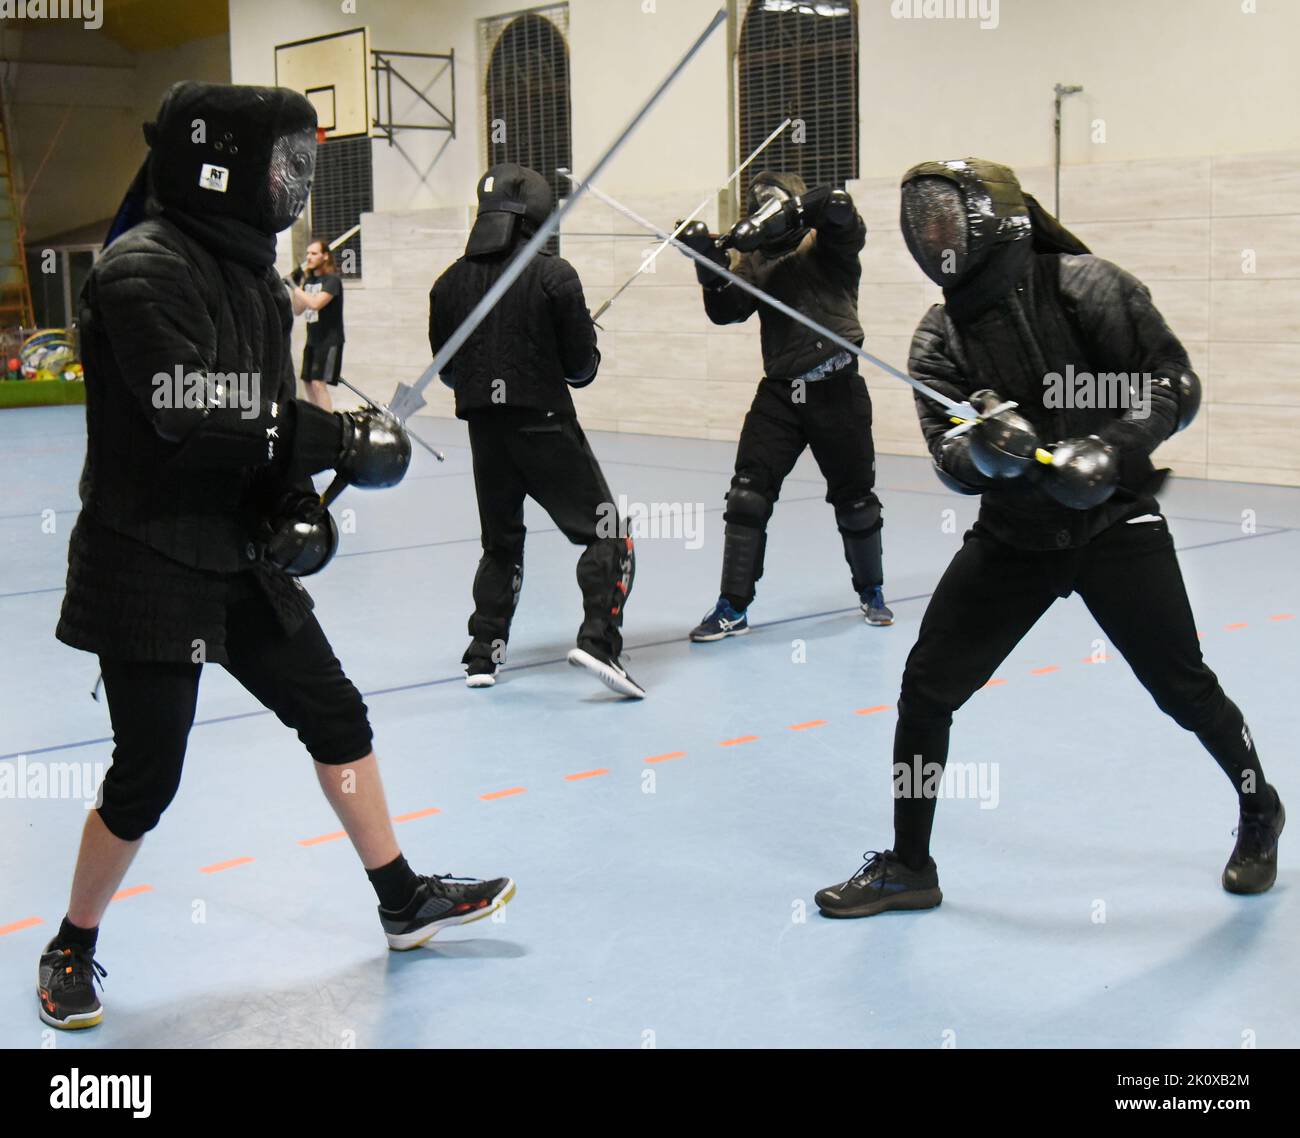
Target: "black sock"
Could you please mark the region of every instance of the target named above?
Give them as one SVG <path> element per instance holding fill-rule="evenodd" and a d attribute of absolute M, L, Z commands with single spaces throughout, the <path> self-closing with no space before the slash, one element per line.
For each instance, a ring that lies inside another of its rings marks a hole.
<path fill-rule="evenodd" d="M 1224 696 L 1221 712 L 1213 728 L 1197 733 L 1197 737 L 1232 781 L 1238 795 L 1240 808 L 1243 812 L 1265 814 L 1272 812 L 1275 796 L 1266 782 L 1251 734 L 1238 707 Z"/>
<path fill-rule="evenodd" d="M 925 793 L 935 767 L 941 773 L 946 764 L 949 738 L 949 726 L 943 723 L 901 715 L 895 733 L 893 753 L 892 787 L 894 795 L 894 853 L 911 870 L 925 870 L 929 863 L 929 847 L 937 802 L 933 794 Z"/>
<path fill-rule="evenodd" d="M 420 882 L 419 878 L 410 867 L 403 855 L 399 854 L 392 862 L 373 870 L 366 870 L 367 876 L 375 890 L 381 907 L 390 911 L 400 911 L 413 899 Z"/>
<path fill-rule="evenodd" d="M 88 929 L 82 928 L 71 923 L 65 915 L 55 940 L 57 944 L 73 947 L 82 947 L 93 952 L 97 944 L 98 926 Z"/>
<path fill-rule="evenodd" d="M 1266 784 L 1261 791 L 1248 801 L 1245 796 L 1241 796 L 1241 808 L 1243 812 L 1269 817 L 1276 814 L 1280 800 L 1274 788 Z"/>

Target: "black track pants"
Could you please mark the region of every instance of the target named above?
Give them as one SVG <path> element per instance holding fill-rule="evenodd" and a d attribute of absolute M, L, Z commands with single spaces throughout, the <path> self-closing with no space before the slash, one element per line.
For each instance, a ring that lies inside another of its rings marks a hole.
<path fill-rule="evenodd" d="M 529 496 L 539 503 L 570 542 L 584 547 L 577 566 L 577 580 L 582 593 L 584 615 L 576 643 L 617 655 L 622 651 L 621 629 L 624 606 L 634 578 L 634 552 L 596 459 L 577 421 L 561 415 L 509 413 L 472 415 L 469 426 L 483 550 L 473 587 L 475 609 L 468 622 L 472 641 L 463 659 L 487 658 L 502 662 L 523 577 L 525 535 L 524 500 Z"/>
<path fill-rule="evenodd" d="M 1199 738 L 1232 781 L 1246 806 L 1265 785 L 1253 741 L 1240 712 L 1203 661 L 1194 621 L 1166 520 L 1119 522 L 1082 548 L 1038 553 L 1016 549 L 991 537 L 977 525 L 945 571 L 928 606 L 904 671 L 894 746 L 894 767 L 946 763 L 952 714 L 988 681 L 1009 653 L 1056 599 L 1077 591 L 1110 640 L 1163 711 Z M 895 849 L 909 864 L 922 865 L 927 855 L 936 802 L 932 795 L 895 795 Z M 1060 726 L 1081 736 L 1087 732 L 1089 710 L 1080 707 L 1078 722 Z M 904 785 L 921 785 L 914 775 Z"/>

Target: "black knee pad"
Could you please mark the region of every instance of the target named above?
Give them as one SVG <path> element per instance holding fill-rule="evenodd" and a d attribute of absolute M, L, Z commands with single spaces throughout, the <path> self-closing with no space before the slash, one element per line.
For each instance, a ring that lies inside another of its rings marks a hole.
<path fill-rule="evenodd" d="M 746 526 L 760 530 L 764 528 L 773 511 L 773 503 L 768 497 L 746 486 L 733 486 L 727 495 L 724 521 L 730 524 Z"/>
<path fill-rule="evenodd" d="M 862 537 L 868 536 L 880 530 L 883 524 L 880 501 L 872 495 L 844 506 L 836 507 L 836 521 L 841 533 L 847 536 Z"/>
<path fill-rule="evenodd" d="M 860 593 L 883 585 L 883 563 L 881 534 L 882 520 L 880 502 L 873 495 L 836 509 L 837 524 L 842 537 L 846 560 L 850 568 L 853 587 Z"/>

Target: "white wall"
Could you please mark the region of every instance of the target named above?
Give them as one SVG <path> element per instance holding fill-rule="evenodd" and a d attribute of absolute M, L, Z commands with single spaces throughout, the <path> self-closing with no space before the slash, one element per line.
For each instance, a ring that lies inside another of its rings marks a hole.
<path fill-rule="evenodd" d="M 1065 100 L 1062 137 L 1064 164 L 1075 164 L 1295 149 L 1300 143 L 1300 73 L 1293 56 L 1300 39 L 1300 2 L 1279 0 L 999 0 L 997 28 L 982 30 L 978 19 L 898 19 L 893 11 L 914 8 L 917 0 L 861 0 L 861 113 L 863 177 L 900 174 L 918 160 L 978 154 L 1015 166 L 1050 164 L 1053 155 L 1052 110 L 1054 83 L 1082 84 L 1084 91 Z M 1104 123 L 1105 142 L 1093 142 L 1094 119 Z M 1257 15 L 1241 11 L 1257 5 Z"/>
<path fill-rule="evenodd" d="M 1052 161 L 1052 89 L 1055 81 L 1083 84 L 1085 91 L 1067 100 L 1063 128 L 1064 161 L 1069 164 L 1295 149 L 1300 144 L 1300 72 L 1290 56 L 1300 39 L 1300 4 L 1292 0 L 1257 0 L 1257 14 L 1244 13 L 1245 0 L 999 0 L 996 28 L 982 30 L 977 19 L 899 19 L 892 14 L 907 0 L 860 0 L 862 177 L 895 176 L 922 158 L 980 153 L 1012 164 L 1041 165 Z M 457 53 L 458 136 L 409 131 L 398 138 L 401 149 L 375 144 L 376 208 L 403 210 L 469 203 L 483 159 L 477 19 L 527 7 L 525 0 L 395 0 L 361 4 L 355 16 L 318 0 L 231 0 L 231 73 L 234 82 L 270 83 L 274 74 L 273 45 L 367 24 L 375 48 Z M 569 0 L 575 165 L 588 165 L 699 31 L 722 0 Z M 604 180 L 613 191 L 656 193 L 722 181 L 728 170 L 726 40 L 720 29 Z"/>
<path fill-rule="evenodd" d="M 471 203 L 484 156 L 478 20 L 527 7 L 519 0 L 436 0 L 432 3 L 397 2 L 359 5 L 359 14 L 351 15 L 318 0 L 230 0 L 231 72 L 234 83 L 273 83 L 275 45 L 366 25 L 372 49 L 456 53 L 457 138 L 441 132 L 409 131 L 398 133 L 395 147 L 378 140 L 374 146 L 376 210 L 409 210 Z M 653 14 L 643 11 L 642 0 L 569 0 L 574 163 L 578 170 L 590 165 L 700 31 L 718 5 L 696 0 L 655 0 Z M 725 29 L 721 28 L 603 180 L 613 190 L 635 188 L 670 189 L 683 183 L 721 182 L 728 173 L 726 107 L 728 77 Z M 397 117 L 432 119 L 409 97 L 397 106 Z M 416 62 L 397 62 L 414 77 L 433 74 Z M 430 91 L 440 105 L 449 105 L 445 79 Z"/>

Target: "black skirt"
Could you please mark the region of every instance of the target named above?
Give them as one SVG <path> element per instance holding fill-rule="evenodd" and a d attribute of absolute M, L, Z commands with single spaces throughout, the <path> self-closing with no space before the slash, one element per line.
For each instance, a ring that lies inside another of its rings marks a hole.
<path fill-rule="evenodd" d="M 226 662 L 226 614 L 229 606 L 257 590 L 264 594 L 286 635 L 296 632 L 314 604 L 300 582 L 257 562 L 242 572 L 216 573 L 181 564 L 138 541 L 105 527 L 83 512 L 70 536 L 67 587 L 56 632 L 57 639 L 75 648 L 122 660 L 170 662 Z"/>

